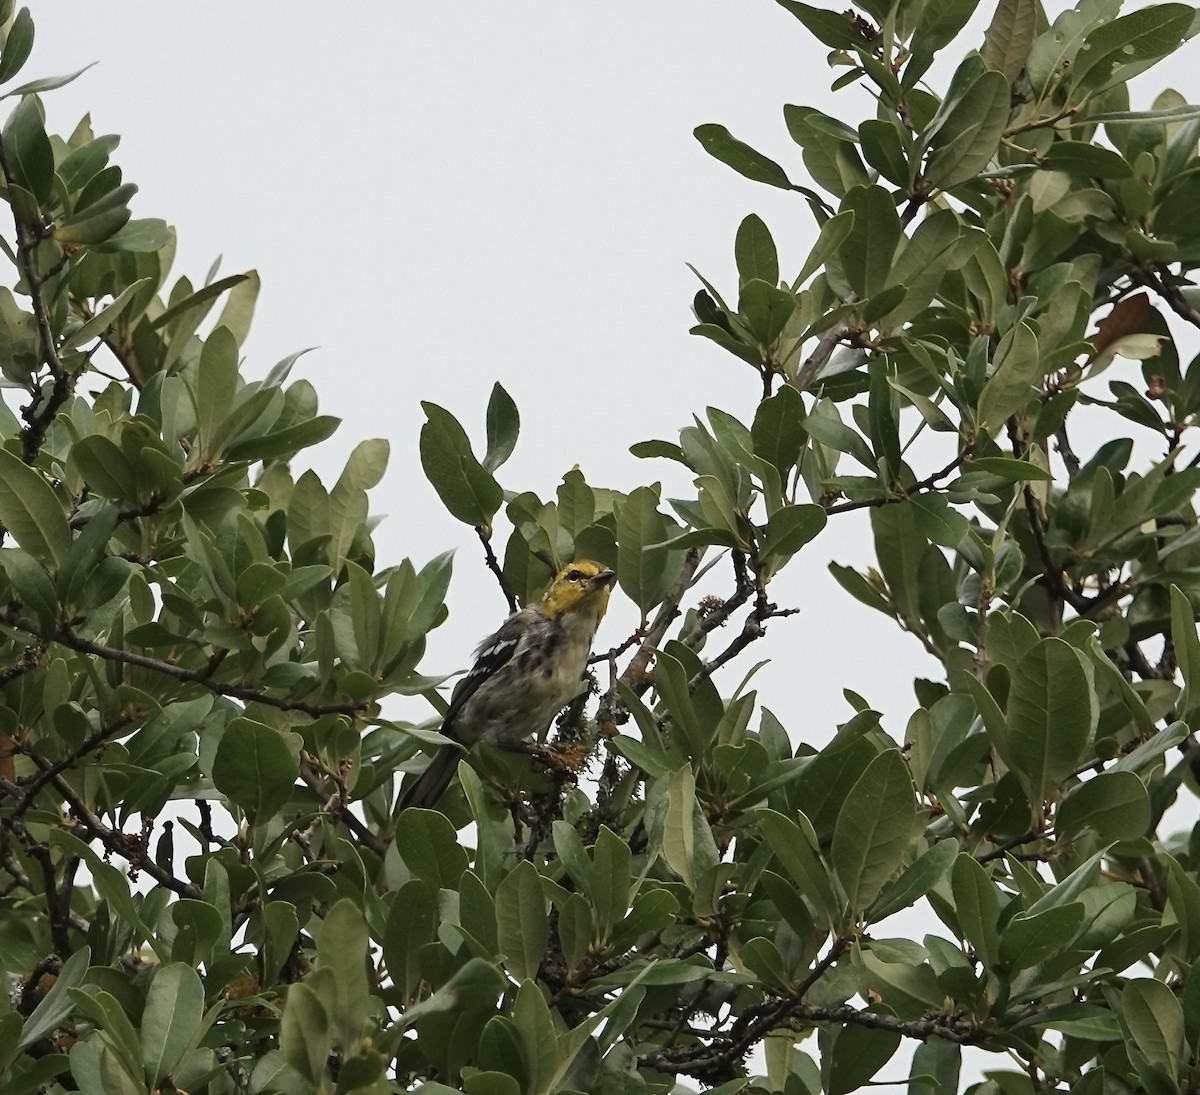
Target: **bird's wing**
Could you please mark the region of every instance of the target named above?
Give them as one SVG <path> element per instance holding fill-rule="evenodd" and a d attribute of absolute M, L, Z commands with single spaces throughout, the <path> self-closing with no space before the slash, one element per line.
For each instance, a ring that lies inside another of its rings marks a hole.
<path fill-rule="evenodd" d="M 487 679 L 512 658 L 526 632 L 523 622 L 513 615 L 495 633 L 484 639 L 477 649 L 475 660 L 471 668 L 455 687 L 443 723 L 442 732 L 445 736 L 454 738 L 453 727 L 455 719 L 469 699 Z"/>

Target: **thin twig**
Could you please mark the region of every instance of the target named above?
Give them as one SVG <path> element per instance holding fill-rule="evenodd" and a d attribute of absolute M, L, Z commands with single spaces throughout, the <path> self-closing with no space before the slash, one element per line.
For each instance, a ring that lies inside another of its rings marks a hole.
<path fill-rule="evenodd" d="M 1010 839 L 992 850 L 976 858 L 979 863 L 984 864 L 1003 857 L 1013 849 L 1025 844 L 1030 843 L 1045 836 L 1044 832 L 1031 830 L 1021 835 Z"/>
<path fill-rule="evenodd" d="M 767 620 L 793 615 L 801 611 L 796 608 L 780 609 L 768 602 L 759 605 L 746 617 L 742 629 L 721 653 L 703 664 L 702 668 L 689 682 L 688 688 L 691 693 L 705 680 L 709 678 L 719 669 L 732 660 L 750 645 L 765 635 Z"/>
<path fill-rule="evenodd" d="M 826 506 L 826 512 L 831 515 L 867 508 L 876 508 L 909 500 L 914 495 L 933 487 L 957 470 L 971 453 L 973 446 L 967 445 L 951 462 L 912 486 L 904 489 L 901 493 L 884 497 L 844 502 Z"/>
<path fill-rule="evenodd" d="M 1064 464 L 1069 479 L 1073 479 L 1080 469 L 1081 465 L 1080 459 L 1075 453 L 1070 443 L 1065 421 L 1055 433 L 1056 448 Z"/>
<path fill-rule="evenodd" d="M 486 564 L 488 568 L 494 575 L 507 602 L 510 614 L 515 613 L 519 607 L 517 599 L 507 581 L 497 558 L 492 548 L 488 532 L 481 526 L 477 526 L 475 530 L 484 548 Z"/>
<path fill-rule="evenodd" d="M 1082 108 L 1085 103 L 1081 102 L 1063 108 L 1055 115 L 1042 118 L 1036 118 L 1004 130 L 1003 137 L 1010 138 L 1023 133 L 1045 128 L 1054 128 L 1059 122 L 1076 115 Z"/>
<path fill-rule="evenodd" d="M 336 819 L 345 825 L 363 845 L 378 856 L 382 857 L 387 851 L 388 843 L 370 830 L 357 816 L 347 809 L 341 808 L 341 792 L 337 787 L 332 795 L 328 794 L 317 771 L 309 764 L 305 762 L 300 765 L 300 775 L 305 784 L 324 801 L 321 809 L 335 815 Z"/>
<path fill-rule="evenodd" d="M 735 611 L 747 603 L 755 588 L 754 582 L 750 576 L 745 552 L 733 550 L 731 554 L 735 579 L 735 589 L 732 595 L 710 610 L 703 613 L 690 632 L 681 639 L 684 645 L 691 647 L 697 646 L 706 634 L 723 625 Z"/>

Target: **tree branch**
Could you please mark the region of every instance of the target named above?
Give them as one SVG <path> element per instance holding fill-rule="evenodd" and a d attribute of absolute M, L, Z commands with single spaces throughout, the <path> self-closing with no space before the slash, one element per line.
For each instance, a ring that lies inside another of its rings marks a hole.
<path fill-rule="evenodd" d="M 840 341 L 847 335 L 853 332 L 853 328 L 848 324 L 835 323 L 821 338 L 813 352 L 802 363 L 795 376 L 787 382 L 801 392 L 806 391 L 818 378 Z M 842 303 L 847 304 L 856 302 L 857 298 L 852 292 Z"/>
<path fill-rule="evenodd" d="M 11 604 L 0 613 L 0 623 L 25 632 L 44 642 L 55 642 L 78 652 L 152 671 L 184 683 L 195 684 L 208 691 L 231 698 L 261 704 L 285 711 L 300 711 L 315 718 L 327 714 L 355 715 L 364 711 L 369 705 L 365 703 L 319 704 L 276 697 L 249 686 L 210 679 L 209 669 L 190 669 L 165 661 L 144 656 L 122 649 L 106 646 L 78 635 L 65 625 L 52 634 L 46 634 L 40 624 L 22 614 Z"/>
<path fill-rule="evenodd" d="M 879 498 L 850 501 L 826 506 L 826 512 L 830 515 L 867 508 L 876 508 L 909 500 L 912 496 L 937 485 L 939 481 L 947 477 L 957 470 L 972 452 L 974 446 L 967 444 L 951 462 L 912 486 L 904 489 L 902 493 Z"/>
<path fill-rule="evenodd" d="M 1173 276 L 1167 268 L 1161 265 L 1155 269 L 1139 269 L 1135 276 L 1140 283 L 1151 289 L 1183 320 L 1193 326 L 1200 328 L 1200 311 L 1188 304 L 1177 283 L 1167 280 Z"/>
<path fill-rule="evenodd" d="M 57 775 L 71 767 L 88 754 L 129 726 L 132 719 L 127 715 L 122 715 L 111 724 L 102 727 L 61 760 L 52 763 L 44 758 L 34 757 L 35 762 L 41 770 L 26 788 L 14 811 L 14 817 L 21 817 L 33 803 L 38 792 Z"/>
<path fill-rule="evenodd" d="M 751 579 L 747 563 L 747 555 L 743 552 L 735 550 L 731 552 L 735 581 L 735 591 L 731 596 L 701 615 L 691 631 L 680 639 L 685 646 L 695 647 L 706 634 L 723 625 L 737 609 L 746 604 L 755 589 L 755 582 Z"/>
<path fill-rule="evenodd" d="M 933 1036 L 960 1045 L 972 1045 L 989 1037 L 989 1031 L 959 1017 L 957 1013 L 933 1012 L 918 1020 L 903 1020 L 889 1014 L 857 1009 L 851 1006 L 825 1007 L 801 1004 L 794 1007 L 785 1024 L 791 1030 L 806 1030 L 815 1022 L 830 1022 L 896 1032 L 906 1037 L 924 1041 Z"/>
<path fill-rule="evenodd" d="M 109 853 L 126 857 L 130 856 L 130 843 L 138 839 L 107 826 L 83 801 L 62 774 L 52 776 L 52 783 L 68 805 L 72 816 L 92 840 L 99 841 Z M 181 897 L 199 899 L 203 896 L 201 891 L 189 883 L 180 881 L 157 865 L 153 860 L 139 855 L 135 861 L 131 859 L 131 867 L 147 874 L 158 883 Z M 0 788 L 12 797 L 19 797 L 21 789 L 0 780 Z M 40 759 L 34 756 L 35 763 Z"/>
<path fill-rule="evenodd" d="M 47 430 L 73 389 L 73 379 L 58 356 L 57 346 L 42 292 L 45 281 L 36 270 L 34 255 L 40 239 L 22 220 L 14 204 L 12 211 L 16 235 L 18 263 L 29 291 L 32 309 L 38 329 L 43 362 L 50 371 L 52 388 L 48 397 L 43 395 L 40 384 L 34 389 L 32 402 L 21 410 L 27 425 L 22 429 L 22 457 L 27 464 L 33 464 L 43 444 Z M 10 192 L 15 181 L 2 140 L 0 140 L 0 168 Z"/>
<path fill-rule="evenodd" d="M 803 1006 L 801 1002 L 804 996 L 836 963 L 853 941 L 853 937 L 846 936 L 835 939 L 824 956 L 817 962 L 802 981 L 787 996 L 771 999 L 747 1008 L 727 1032 L 713 1031 L 710 1044 L 701 1046 L 687 1045 L 674 1052 L 662 1049 L 641 1059 L 640 1064 L 665 1072 L 686 1074 L 711 1082 L 721 1082 L 733 1078 L 736 1064 L 764 1037 L 783 1024 Z"/>

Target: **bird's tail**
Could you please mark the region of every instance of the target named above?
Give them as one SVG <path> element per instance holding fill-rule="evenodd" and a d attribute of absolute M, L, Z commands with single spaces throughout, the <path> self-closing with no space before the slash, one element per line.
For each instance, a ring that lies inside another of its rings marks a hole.
<path fill-rule="evenodd" d="M 458 763 L 464 756 L 463 750 L 455 745 L 447 745 L 440 748 L 422 774 L 400 794 L 397 804 L 397 811 L 413 807 L 427 809 L 433 809 L 452 781 L 457 769 Z"/>

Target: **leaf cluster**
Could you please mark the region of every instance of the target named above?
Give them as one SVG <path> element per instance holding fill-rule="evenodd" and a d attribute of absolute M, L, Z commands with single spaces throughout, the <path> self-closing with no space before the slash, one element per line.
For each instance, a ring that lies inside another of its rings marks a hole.
<path fill-rule="evenodd" d="M 399 788 L 441 744 L 442 680 L 423 664 L 427 634 L 445 621 L 450 555 L 420 565 L 377 561 L 368 495 L 386 469 L 388 443 L 363 440 L 332 485 L 290 463 L 336 428 L 289 358 L 250 381 L 240 361 L 260 283 L 254 273 L 170 280 L 175 234 L 162 220 L 134 218 L 112 136 L 48 134 L 39 97 L 59 81 L 24 84 L 0 135 L 11 288 L 0 289 L 0 372 L 23 404 L 0 409 L 0 968 L 0 1079 L 6 1092 L 384 1093 L 413 1087 L 478 1095 L 657 1095 L 680 1083 L 805 1095 L 859 1090 L 911 1039 L 910 1093 L 958 1090 L 963 1045 L 999 1059 L 974 1092 L 1194 1091 L 1200 1076 L 1200 831 L 1164 832 L 1169 809 L 1195 807 L 1200 709 L 1198 459 L 1188 454 L 1200 407 L 1200 367 L 1181 348 L 1200 323 L 1193 273 L 1200 264 L 1200 109 L 1168 90 L 1146 111 L 1131 110 L 1127 81 L 1188 42 L 1200 22 L 1191 6 L 1166 2 L 1121 15 L 1117 0 L 1085 0 L 1050 23 L 1038 0 L 997 0 L 983 41 L 935 92 L 930 67 L 975 14 L 978 0 L 865 0 L 854 13 L 779 0 L 828 53 L 836 87 L 867 87 L 875 112 L 855 124 L 794 103 L 783 116 L 803 177 L 712 124 L 695 131 L 703 148 L 750 180 L 799 194 L 814 218 L 815 243 L 798 271 L 783 274 L 771 229 L 753 213 L 736 230 L 733 291 L 702 277 L 693 330 L 755 374 L 753 416 L 708 406 L 672 439 L 642 441 L 632 452 L 685 470 L 679 498 L 652 481 L 617 492 L 570 468 L 550 499 L 521 488 L 504 467 L 520 438 L 520 412 L 500 383 L 491 392 L 480 446 L 451 410 L 429 402 L 415 449 L 450 517 L 472 531 L 510 608 L 538 598 L 560 566 L 584 556 L 612 566 L 639 619 L 559 718 L 549 741 L 558 761 L 477 746 L 436 810 L 400 809 Z M 868 510 L 875 565 L 830 567 L 852 605 L 884 614 L 935 659 L 938 679 L 917 679 L 907 724 L 889 727 L 866 699 L 871 658 L 847 659 L 849 717 L 838 726 L 787 725 L 752 689 L 745 651 L 771 648 L 794 625 L 771 584 L 841 513 Z M 0 85 L 15 79 L 32 47 L 33 19 L 1 2 Z M 890 918 L 918 908 L 930 930 L 911 939 Z M 1099 440 L 1079 426 L 1082 408 L 1108 425 Z"/>

